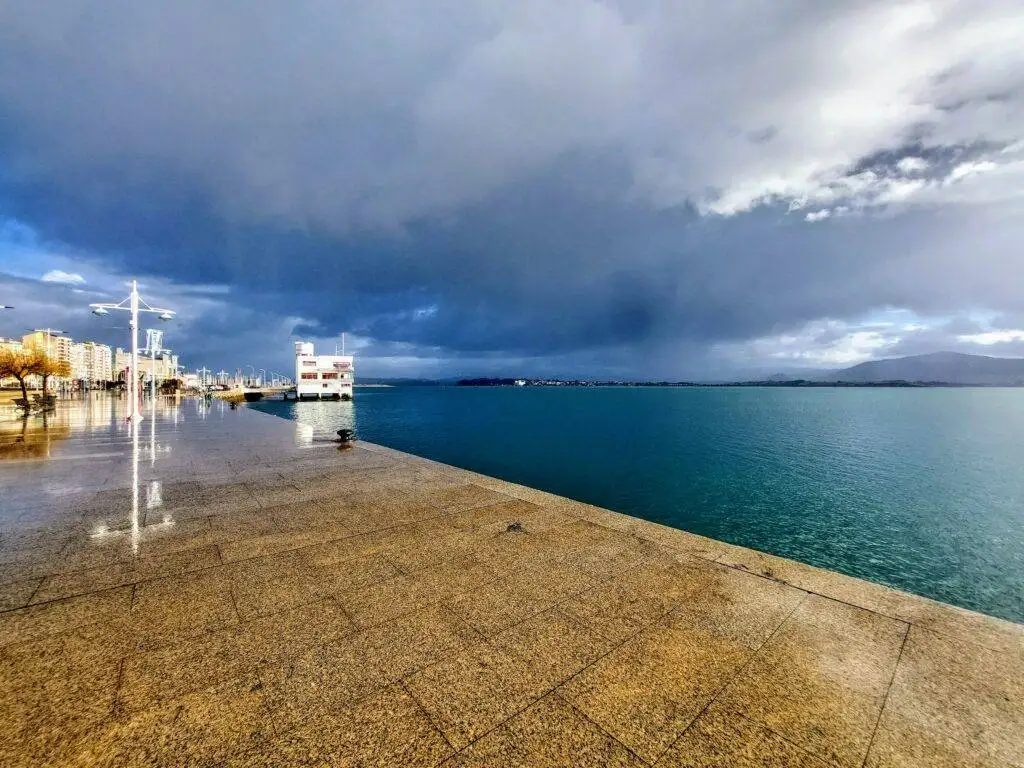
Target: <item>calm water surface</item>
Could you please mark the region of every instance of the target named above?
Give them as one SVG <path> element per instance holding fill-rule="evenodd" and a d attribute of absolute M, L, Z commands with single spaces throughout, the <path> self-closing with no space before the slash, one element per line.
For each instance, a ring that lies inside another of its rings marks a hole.
<path fill-rule="evenodd" d="M 690 389 L 397 387 L 388 389 L 358 389 L 354 404 L 262 402 L 258 409 L 326 429 L 354 425 L 363 439 L 733 543 L 781 555 L 1018 621 L 1024 620 L 1024 389 Z"/>

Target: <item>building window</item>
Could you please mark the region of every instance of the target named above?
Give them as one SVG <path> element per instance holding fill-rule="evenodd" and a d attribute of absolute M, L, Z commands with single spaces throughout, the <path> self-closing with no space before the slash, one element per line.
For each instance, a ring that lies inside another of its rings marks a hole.
<path fill-rule="evenodd" d="M 304 380 L 314 380 L 318 378 L 317 372 L 302 372 L 300 377 Z"/>
<path fill-rule="evenodd" d="M 322 379 L 338 379 L 338 372 L 324 372 L 322 375 Z"/>

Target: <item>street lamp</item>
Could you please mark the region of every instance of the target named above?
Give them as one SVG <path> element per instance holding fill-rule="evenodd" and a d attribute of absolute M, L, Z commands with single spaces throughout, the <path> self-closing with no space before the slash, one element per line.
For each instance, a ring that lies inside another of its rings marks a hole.
<path fill-rule="evenodd" d="M 128 419 L 134 421 L 143 419 L 138 407 L 138 371 L 139 367 L 138 358 L 138 312 L 147 312 L 157 314 L 161 321 L 171 320 L 176 315 L 173 310 L 153 307 L 140 298 L 137 289 L 137 281 L 133 280 L 131 285 L 132 289 L 129 297 L 116 304 L 108 303 L 93 303 L 89 305 L 95 315 L 103 317 L 108 314 L 110 310 L 122 310 L 131 312 L 130 323 L 132 358 L 129 387 L 129 394 L 130 402 Z"/>
<path fill-rule="evenodd" d="M 252 382 L 255 377 L 255 375 L 256 369 L 251 365 L 246 366 L 251 370 L 250 378 L 248 382 L 248 386 L 252 386 Z"/>
<path fill-rule="evenodd" d="M 265 385 L 266 369 L 257 369 L 261 372 L 261 376 L 259 380 L 259 386 L 262 387 Z"/>

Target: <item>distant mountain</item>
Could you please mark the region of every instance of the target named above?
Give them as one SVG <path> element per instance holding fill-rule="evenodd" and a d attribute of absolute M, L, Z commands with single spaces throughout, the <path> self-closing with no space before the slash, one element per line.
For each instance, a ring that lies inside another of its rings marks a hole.
<path fill-rule="evenodd" d="M 1024 359 L 1005 358 L 949 352 L 934 353 L 866 362 L 820 376 L 819 380 L 863 383 L 893 381 L 922 382 L 937 382 L 961 385 L 1024 385 Z"/>

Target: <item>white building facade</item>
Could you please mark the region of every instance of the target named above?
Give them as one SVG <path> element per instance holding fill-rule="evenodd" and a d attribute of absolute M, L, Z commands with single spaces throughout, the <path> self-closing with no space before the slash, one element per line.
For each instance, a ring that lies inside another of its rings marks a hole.
<path fill-rule="evenodd" d="M 113 369 L 113 355 L 109 346 L 93 342 L 73 343 L 70 350 L 70 361 L 73 379 L 92 385 L 105 384 L 114 380 Z"/>
<path fill-rule="evenodd" d="M 353 394 L 354 374 L 354 358 L 350 355 L 315 355 L 314 344 L 306 342 L 295 342 L 296 366 L 295 377 L 297 398 L 336 399 L 351 399 Z"/>
<path fill-rule="evenodd" d="M 147 384 L 154 376 L 158 385 L 162 382 L 177 378 L 179 369 L 178 356 L 167 351 L 167 349 L 157 353 L 154 360 L 150 355 L 140 352 L 139 357 L 139 378 Z M 131 365 L 131 351 L 117 348 L 114 355 L 114 379 L 123 379 L 126 371 Z"/>

